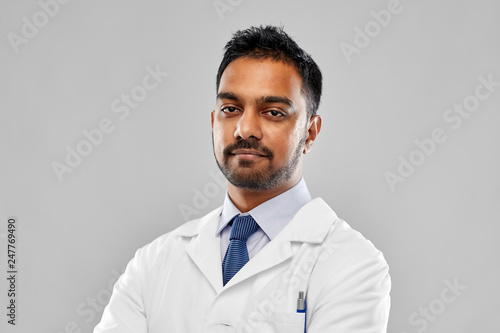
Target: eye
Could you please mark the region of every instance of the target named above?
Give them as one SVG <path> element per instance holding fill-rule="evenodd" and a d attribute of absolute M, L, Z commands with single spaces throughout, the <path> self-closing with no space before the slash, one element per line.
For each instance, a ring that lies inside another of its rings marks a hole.
<path fill-rule="evenodd" d="M 282 112 L 275 110 L 271 110 L 264 112 L 274 118 L 280 118 L 285 116 L 286 115 Z"/>
<path fill-rule="evenodd" d="M 239 110 L 235 107 L 230 106 L 226 106 L 221 108 L 221 111 L 225 113 L 234 113 L 238 111 Z"/>

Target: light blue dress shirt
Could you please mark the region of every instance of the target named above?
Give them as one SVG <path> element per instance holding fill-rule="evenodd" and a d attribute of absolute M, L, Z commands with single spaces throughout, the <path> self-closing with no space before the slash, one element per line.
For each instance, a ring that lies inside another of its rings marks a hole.
<path fill-rule="evenodd" d="M 226 192 L 223 208 L 221 213 L 216 235 L 220 235 L 221 260 L 222 262 L 228 247 L 231 228 L 230 222 L 236 215 L 251 215 L 259 226 L 258 230 L 247 239 L 247 247 L 250 259 L 268 243 L 278 235 L 292 219 L 302 206 L 311 201 L 311 197 L 303 177 L 299 182 L 290 189 L 250 210 L 250 211 L 242 214 L 234 205 Z"/>

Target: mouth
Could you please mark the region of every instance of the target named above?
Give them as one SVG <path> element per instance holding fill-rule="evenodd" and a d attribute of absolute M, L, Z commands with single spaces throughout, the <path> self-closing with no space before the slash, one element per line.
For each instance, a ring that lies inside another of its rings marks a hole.
<path fill-rule="evenodd" d="M 259 151 L 251 149 L 237 149 L 231 152 L 232 155 L 236 155 L 240 157 L 249 157 L 253 156 L 258 157 L 266 157 L 267 155 Z"/>

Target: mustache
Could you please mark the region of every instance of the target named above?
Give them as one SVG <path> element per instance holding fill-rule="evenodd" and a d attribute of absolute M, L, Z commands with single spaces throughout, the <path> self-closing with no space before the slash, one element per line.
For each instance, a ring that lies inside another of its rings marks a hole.
<path fill-rule="evenodd" d="M 273 159 L 274 155 L 272 151 L 272 150 L 265 146 L 261 145 L 258 141 L 254 140 L 239 140 L 235 142 L 231 144 L 230 144 L 224 148 L 223 153 L 224 157 L 227 158 L 231 155 L 233 155 L 232 152 L 237 149 L 252 149 L 257 151 L 265 155 L 268 159 Z"/>

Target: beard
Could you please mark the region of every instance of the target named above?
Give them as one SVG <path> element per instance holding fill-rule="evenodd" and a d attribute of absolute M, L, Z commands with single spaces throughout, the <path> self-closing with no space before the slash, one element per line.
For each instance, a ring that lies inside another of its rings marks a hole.
<path fill-rule="evenodd" d="M 233 185 L 241 189 L 259 191 L 266 191 L 277 187 L 290 179 L 296 170 L 300 160 L 307 136 L 304 133 L 288 162 L 284 165 L 278 168 L 273 167 L 269 162 L 269 167 L 259 170 L 253 170 L 252 167 L 255 162 L 247 160 L 239 161 L 238 166 L 233 168 L 229 164 L 229 156 L 235 156 L 231 153 L 237 149 L 253 149 L 262 153 L 268 158 L 270 162 L 274 159 L 274 154 L 271 149 L 262 145 L 256 140 L 239 140 L 225 147 L 223 151 L 223 159 L 220 163 L 216 156 L 214 157 L 219 168 L 227 180 Z M 214 148 L 213 133 L 212 135 L 212 143 Z"/>

